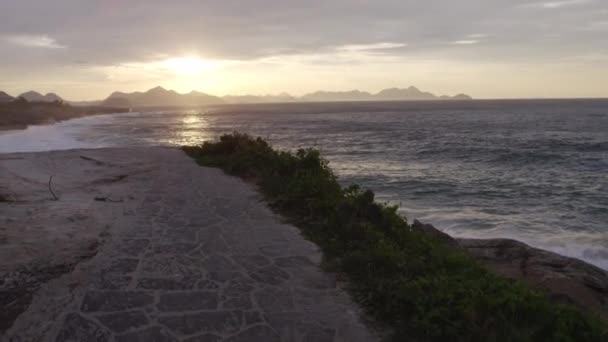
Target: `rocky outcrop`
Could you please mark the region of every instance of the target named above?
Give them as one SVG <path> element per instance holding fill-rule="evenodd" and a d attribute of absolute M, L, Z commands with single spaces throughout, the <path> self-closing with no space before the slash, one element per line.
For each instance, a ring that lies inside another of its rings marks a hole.
<path fill-rule="evenodd" d="M 583 261 L 533 247 L 519 241 L 508 239 L 455 239 L 437 229 L 431 225 L 415 221 L 412 227 L 417 230 L 463 249 L 472 256 L 493 271 L 508 278 L 520 280 L 536 288 L 547 291 L 551 298 L 559 302 L 571 304 L 598 314 L 608 320 L 608 272 Z"/>
<path fill-rule="evenodd" d="M 6 93 L 2 91 L 0 91 L 0 103 L 10 102 L 14 100 L 14 98 Z"/>

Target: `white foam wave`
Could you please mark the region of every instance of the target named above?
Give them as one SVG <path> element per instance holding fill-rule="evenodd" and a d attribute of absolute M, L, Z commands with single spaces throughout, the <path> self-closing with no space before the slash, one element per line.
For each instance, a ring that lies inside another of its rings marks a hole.
<path fill-rule="evenodd" d="M 87 148 L 97 148 L 108 147 L 109 143 L 86 141 L 78 137 L 89 129 L 93 124 L 107 120 L 111 115 L 99 115 L 82 118 L 79 118 L 50 125 L 30 126 L 26 129 L 20 130 L 0 131 L 0 153 L 33 152 Z"/>

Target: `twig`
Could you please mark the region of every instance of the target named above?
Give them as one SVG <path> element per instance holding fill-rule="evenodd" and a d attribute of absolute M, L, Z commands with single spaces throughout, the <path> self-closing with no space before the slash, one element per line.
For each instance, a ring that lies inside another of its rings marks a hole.
<path fill-rule="evenodd" d="M 107 165 L 109 166 L 113 166 L 109 163 L 107 163 L 97 159 L 82 155 L 80 155 L 80 158 L 84 160 L 93 162 L 94 163 L 99 166 Z"/>
<path fill-rule="evenodd" d="M 49 190 L 53 197 L 55 201 L 58 201 L 59 199 L 55 194 L 52 189 L 52 180 L 53 176 L 50 176 L 49 180 L 48 185 Z"/>

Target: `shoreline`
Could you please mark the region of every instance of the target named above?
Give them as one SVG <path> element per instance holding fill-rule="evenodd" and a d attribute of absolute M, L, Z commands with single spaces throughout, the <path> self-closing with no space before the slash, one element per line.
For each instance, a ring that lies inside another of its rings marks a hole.
<path fill-rule="evenodd" d="M 31 103 L 19 103 L 13 102 L 11 103 L 0 103 L 0 132 L 6 131 L 27 129 L 29 126 L 46 125 L 52 124 L 73 119 L 97 115 L 127 113 L 130 109 L 122 108 L 88 106 L 90 107 L 76 107 L 61 103 L 39 103 L 35 102 Z"/>
<path fill-rule="evenodd" d="M 29 305 L 23 304 L 35 299 L 39 290 L 45 288 L 46 284 L 73 272 L 78 266 L 96 255 L 111 234 L 107 227 L 115 224 L 113 217 L 120 211 L 134 210 L 129 185 L 133 176 L 142 177 L 155 168 L 163 167 L 161 162 L 136 156 L 177 149 L 161 147 L 143 147 L 139 148 L 104 148 L 98 149 L 0 154 L 0 184 L 8 184 L 0 188 L 0 209 L 6 214 L 4 219 L 8 228 L 0 231 L 0 259 L 6 261 L 0 266 L 0 270 L 9 281 L 0 290 L 10 294 L 14 311 L 4 310 L 9 315 L 26 311 Z M 537 288 L 546 289 L 557 302 L 574 304 L 597 313 L 604 319 L 608 319 L 608 309 L 604 303 L 608 303 L 608 273 L 584 261 L 528 246 L 521 242 L 507 239 L 455 239 L 429 225 L 414 221 L 413 227 L 450 244 L 456 243 L 487 267 L 502 276 L 523 281 Z M 135 156 L 129 163 L 142 159 L 143 164 L 127 172 L 124 167 L 125 160 L 113 161 L 113 154 Z M 55 175 L 51 186 L 58 194 L 60 201 L 53 201 L 47 185 L 50 175 Z M 88 230 L 82 231 L 82 226 L 88 226 Z"/>
<path fill-rule="evenodd" d="M 510 240 L 534 249 L 557 255 L 564 258 L 573 259 L 589 265 L 603 271 L 608 272 L 608 269 L 605 269 L 581 258 L 571 256 L 550 250 L 550 249 L 534 246 L 526 241 L 511 237 L 506 236 L 502 237 L 486 237 L 454 236 L 439 229 L 434 227 L 434 225 L 417 220 L 419 219 L 414 218 L 412 223 L 418 222 L 418 224 L 430 227 L 438 232 L 443 236 L 449 237 L 449 239 L 457 241 L 471 240 L 484 241 L 489 241 Z M 66 152 L 89 151 L 112 149 L 120 150 L 130 148 L 116 147 L 82 148 L 75 148 L 45 151 L 17 152 L 6 152 L 0 153 L 0 162 L 12 159 L 10 156 L 9 159 L 4 159 L 2 158 L 8 155 L 47 154 Z M 2 187 L 0 187 L 0 198 L 4 199 L 6 203 L 13 201 L 10 194 L 2 193 Z M 147 147 L 137 147 L 137 149 L 178 148 L 177 147 L 155 146 L 151 146 Z M 108 115 L 119 114 L 121 113 L 101 113 L 92 115 Z M 83 117 L 76 117 L 65 120 L 66 121 L 81 118 Z M 37 124 L 31 126 L 43 126 L 48 124 Z M 4 132 L 0 127 L 0 133 Z M 48 123 L 51 125 L 55 123 Z"/>

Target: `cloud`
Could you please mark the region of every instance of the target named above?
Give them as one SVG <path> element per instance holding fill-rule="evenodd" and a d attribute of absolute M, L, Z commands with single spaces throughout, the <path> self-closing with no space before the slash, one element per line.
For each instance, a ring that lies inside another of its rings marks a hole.
<path fill-rule="evenodd" d="M 481 41 L 472 39 L 468 39 L 466 40 L 460 40 L 452 41 L 451 44 L 456 45 L 472 45 L 477 44 Z"/>
<path fill-rule="evenodd" d="M 591 22 L 587 24 L 580 28 L 578 29 L 581 31 L 599 32 L 608 31 L 608 20 L 606 21 L 601 21 Z"/>
<path fill-rule="evenodd" d="M 519 75 L 519 65 L 543 64 L 560 56 L 576 56 L 582 52 L 603 55 L 608 53 L 604 34 L 608 0 L 498 0 L 420 1 L 386 0 L 247 0 L 175 0 L 103 0 L 95 1 L 61 0 L 46 1 L 34 0 L 0 1 L 0 82 L 31 83 L 21 77 L 26 73 L 40 81 L 74 79 L 91 81 L 91 89 L 100 87 L 113 88 L 110 82 L 104 83 L 107 70 L 131 82 L 143 74 L 158 77 L 172 76 L 179 70 L 201 70 L 202 75 L 209 72 L 208 65 L 187 57 L 210 61 L 240 61 L 214 70 L 237 70 L 231 76 L 244 80 L 250 70 L 263 66 L 263 76 L 276 72 L 279 78 L 287 67 L 305 71 L 299 77 L 294 73 L 285 87 L 296 86 L 306 76 L 324 86 L 315 69 L 341 70 L 342 66 L 353 75 L 363 74 L 364 67 L 379 84 L 398 85 L 393 78 L 413 76 L 402 72 L 373 73 L 420 61 L 450 65 L 496 63 L 511 67 L 514 75 Z M 147 66 L 169 60 L 169 68 L 133 69 L 127 66 Z M 444 79 L 430 75 L 428 88 L 434 88 L 432 83 Z M 368 84 L 370 78 L 361 76 L 360 84 Z M 264 84 L 264 77 L 251 83 Z M 409 83 L 424 84 L 412 79 Z M 464 75 L 459 81 L 468 82 Z"/>
<path fill-rule="evenodd" d="M 56 40 L 45 35 L 10 35 L 4 37 L 4 40 L 10 43 L 26 47 L 40 48 L 55 49 L 62 49 L 67 47 L 56 42 Z"/>
<path fill-rule="evenodd" d="M 343 51 L 362 51 L 379 50 L 383 50 L 394 49 L 409 46 L 405 43 L 383 42 L 367 44 L 351 44 L 340 46 L 336 49 Z"/>
<path fill-rule="evenodd" d="M 592 0 L 560 0 L 562 1 L 557 1 L 543 2 L 527 4 L 523 5 L 525 7 L 532 7 L 546 9 L 556 9 L 566 7 L 581 5 L 587 4 L 592 2 Z"/>
<path fill-rule="evenodd" d="M 486 38 L 490 35 L 483 33 L 477 33 L 475 34 L 471 34 L 467 35 L 467 38 L 475 39 Z"/>

